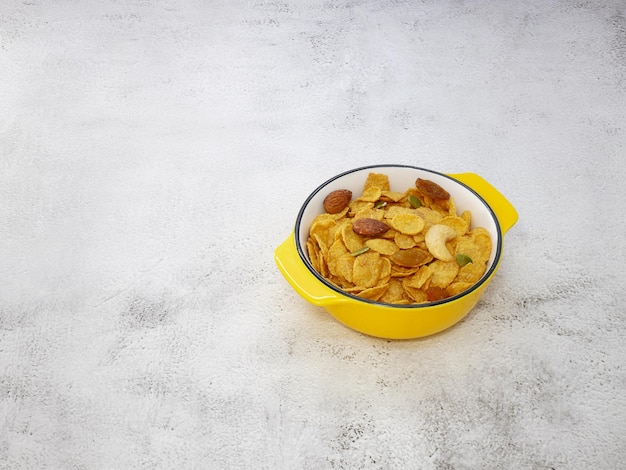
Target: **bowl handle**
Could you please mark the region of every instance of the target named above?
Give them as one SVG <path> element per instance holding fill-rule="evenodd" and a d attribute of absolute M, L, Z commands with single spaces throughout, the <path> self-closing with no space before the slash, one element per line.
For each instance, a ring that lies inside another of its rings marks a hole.
<path fill-rule="evenodd" d="M 518 220 L 518 213 L 510 202 L 494 187 L 482 177 L 473 173 L 462 173 L 460 174 L 449 174 L 449 176 L 465 184 L 482 196 L 493 210 L 501 226 L 503 234 L 507 232 Z"/>
<path fill-rule="evenodd" d="M 310 272 L 300 257 L 296 249 L 294 232 L 275 250 L 275 260 L 279 269 L 285 278 L 291 285 L 304 299 L 313 304 L 319 306 L 323 306 L 347 301 L 325 285 Z"/>

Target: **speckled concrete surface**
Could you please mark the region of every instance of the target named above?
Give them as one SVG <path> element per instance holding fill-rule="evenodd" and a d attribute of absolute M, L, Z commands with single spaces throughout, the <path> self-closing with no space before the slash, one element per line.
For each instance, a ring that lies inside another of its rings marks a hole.
<path fill-rule="evenodd" d="M 0 6 L 0 468 L 118 469 L 139 468 L 261 469 L 619 469 L 626 463 L 625 283 L 626 11 L 623 1 L 500 2 L 362 1 L 4 0 Z M 507 235 L 502 267 L 476 308 L 460 324 L 432 338 L 399 342 L 370 338 L 347 329 L 297 295 L 277 271 L 272 252 L 290 234 L 300 204 L 319 183 L 344 170 L 376 163 L 414 164 L 444 172 L 476 172 L 498 187 L 518 209 L 520 221 Z"/>

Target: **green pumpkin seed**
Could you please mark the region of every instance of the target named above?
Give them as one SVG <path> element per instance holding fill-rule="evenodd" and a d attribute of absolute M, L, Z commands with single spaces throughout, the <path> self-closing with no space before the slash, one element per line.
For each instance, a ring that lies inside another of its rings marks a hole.
<path fill-rule="evenodd" d="M 366 246 L 352 252 L 351 255 L 353 256 L 357 256 L 362 254 L 370 250 L 370 247 Z"/>
<path fill-rule="evenodd" d="M 416 196 L 412 195 L 408 195 L 408 200 L 410 204 L 413 208 L 418 208 L 422 206 L 422 204 L 421 202 Z"/>
<path fill-rule="evenodd" d="M 462 267 L 468 264 L 469 263 L 473 263 L 473 261 L 469 256 L 462 254 L 457 254 L 456 256 L 456 260 L 459 266 Z"/>

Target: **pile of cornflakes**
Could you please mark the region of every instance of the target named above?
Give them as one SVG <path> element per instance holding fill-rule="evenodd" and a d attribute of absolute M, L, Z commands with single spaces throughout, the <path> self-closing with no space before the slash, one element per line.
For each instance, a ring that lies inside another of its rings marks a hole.
<path fill-rule="evenodd" d="M 481 227 L 471 229 L 471 212 L 465 211 L 458 216 L 453 200 L 444 188 L 429 180 L 417 178 L 415 186 L 403 192 L 391 192 L 388 175 L 370 172 L 360 196 L 353 200 L 349 190 L 334 191 L 327 196 L 324 205 L 326 212 L 317 216 L 312 222 L 306 247 L 311 264 L 321 276 L 348 293 L 367 299 L 390 304 L 410 304 L 430 302 L 447 298 L 463 292 L 477 282 L 486 270 L 492 247 L 492 242 L 488 231 Z"/>

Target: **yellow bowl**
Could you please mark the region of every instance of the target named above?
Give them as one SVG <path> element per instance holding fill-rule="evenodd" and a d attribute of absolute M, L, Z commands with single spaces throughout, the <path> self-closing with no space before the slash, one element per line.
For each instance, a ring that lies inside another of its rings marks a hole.
<path fill-rule="evenodd" d="M 423 337 L 440 332 L 459 322 L 476 304 L 499 267 L 503 249 L 503 235 L 517 222 L 517 212 L 501 193 L 481 177 L 473 173 L 453 174 L 444 174 L 421 168 L 403 165 L 376 165 L 354 169 L 333 177 L 321 185 L 307 198 L 299 212 L 293 233 L 275 250 L 275 260 L 284 277 L 303 298 L 312 304 L 323 308 L 337 320 L 348 327 L 365 334 L 386 339 L 409 339 Z M 388 174 L 392 191 L 404 191 L 415 184 L 417 178 L 429 179 L 439 184 L 453 196 L 458 213 L 469 209 L 472 214 L 472 227 L 482 226 L 488 230 L 493 242 L 493 248 L 485 274 L 475 285 L 463 293 L 440 301 L 414 305 L 392 305 L 360 298 L 345 292 L 324 279 L 312 266 L 305 251 L 309 228 L 315 216 L 323 212 L 323 200 L 328 193 L 337 189 L 349 189 L 356 195 L 361 193 L 369 172 Z"/>

